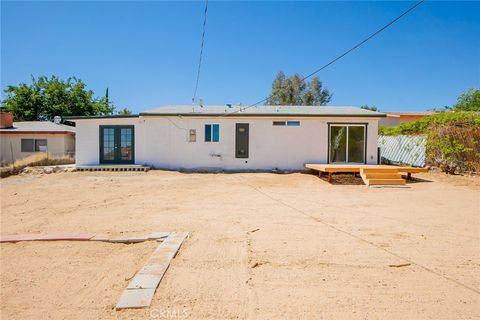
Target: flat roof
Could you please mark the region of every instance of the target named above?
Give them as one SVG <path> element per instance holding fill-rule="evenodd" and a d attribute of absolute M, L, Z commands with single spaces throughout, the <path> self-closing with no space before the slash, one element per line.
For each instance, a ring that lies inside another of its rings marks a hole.
<path fill-rule="evenodd" d="M 138 114 L 124 115 L 77 116 L 68 116 L 63 119 L 73 121 L 87 119 L 105 119 L 128 118 L 135 118 L 143 116 L 182 116 L 225 117 L 229 116 L 242 117 L 338 117 L 362 117 L 382 118 L 388 116 L 384 113 L 373 111 L 351 106 L 264 106 L 230 106 L 226 105 L 222 106 L 207 106 L 177 105 L 167 105 L 147 110 Z"/>
<path fill-rule="evenodd" d="M 141 116 L 301 116 L 324 117 L 386 117 L 386 114 L 357 107 L 347 106 L 264 106 L 226 106 L 191 106 L 186 105 L 180 106 L 167 105 L 148 110 L 139 114 Z"/>
<path fill-rule="evenodd" d="M 56 124 L 52 122 L 48 121 L 25 121 L 21 122 L 14 122 L 13 127 L 0 129 L 0 133 L 38 133 L 59 134 L 63 133 L 64 134 L 75 134 L 75 127 L 70 126 L 62 124 Z"/>

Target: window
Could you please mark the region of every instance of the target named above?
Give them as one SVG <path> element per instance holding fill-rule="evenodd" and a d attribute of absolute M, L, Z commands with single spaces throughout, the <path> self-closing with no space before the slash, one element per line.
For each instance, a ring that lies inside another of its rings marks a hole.
<path fill-rule="evenodd" d="M 47 139 L 21 139 L 21 152 L 47 152 L 47 145 L 48 147 Z"/>
<path fill-rule="evenodd" d="M 45 139 L 36 139 L 35 142 L 35 152 L 47 152 L 47 140 Z"/>
<path fill-rule="evenodd" d="M 273 126 L 300 126 L 300 121 L 273 121 Z"/>
<path fill-rule="evenodd" d="M 300 126 L 300 121 L 287 121 L 287 126 Z"/>
<path fill-rule="evenodd" d="M 21 152 L 34 152 L 34 139 L 21 139 Z"/>
<path fill-rule="evenodd" d="M 219 140 L 219 124 L 206 124 L 205 127 L 205 142 L 218 142 Z"/>

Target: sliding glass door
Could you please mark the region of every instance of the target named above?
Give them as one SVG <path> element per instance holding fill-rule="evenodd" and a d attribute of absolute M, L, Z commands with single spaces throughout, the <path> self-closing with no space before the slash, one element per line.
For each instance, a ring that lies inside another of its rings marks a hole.
<path fill-rule="evenodd" d="M 329 163 L 365 163 L 366 133 L 366 125 L 350 124 L 329 124 Z"/>

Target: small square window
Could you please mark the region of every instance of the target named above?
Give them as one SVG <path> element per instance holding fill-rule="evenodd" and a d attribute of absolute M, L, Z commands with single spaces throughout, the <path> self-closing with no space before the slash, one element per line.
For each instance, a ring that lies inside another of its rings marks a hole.
<path fill-rule="evenodd" d="M 21 152 L 34 152 L 34 139 L 21 139 Z"/>
<path fill-rule="evenodd" d="M 286 124 L 286 122 L 284 121 L 273 121 L 273 126 L 285 126 Z"/>
<path fill-rule="evenodd" d="M 218 142 L 219 140 L 219 133 L 220 135 L 219 128 L 219 124 L 206 124 L 205 127 L 205 142 Z"/>
<path fill-rule="evenodd" d="M 287 126 L 300 126 L 300 121 L 287 121 Z"/>

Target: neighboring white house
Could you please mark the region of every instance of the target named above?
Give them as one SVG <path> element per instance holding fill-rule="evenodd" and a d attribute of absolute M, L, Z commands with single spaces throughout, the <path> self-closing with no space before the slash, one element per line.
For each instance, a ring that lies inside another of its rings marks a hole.
<path fill-rule="evenodd" d="M 307 106 L 260 106 L 256 107 L 204 106 L 165 106 L 143 112 L 138 115 L 85 117 L 70 117 L 69 120 L 76 123 L 76 165 L 127 164 L 149 165 L 155 168 L 184 169 L 267 170 L 273 169 L 302 170 L 305 163 L 358 163 L 377 164 L 377 146 L 378 122 L 385 114 L 353 107 Z"/>
<path fill-rule="evenodd" d="M 55 157 L 74 156 L 75 150 L 75 127 L 68 126 L 47 121 L 39 121 L 11 122 L 11 115 L 2 111 L 2 124 L 0 128 L 0 163 L 11 163 L 17 160 L 20 160 L 36 153 L 43 152 Z"/>

